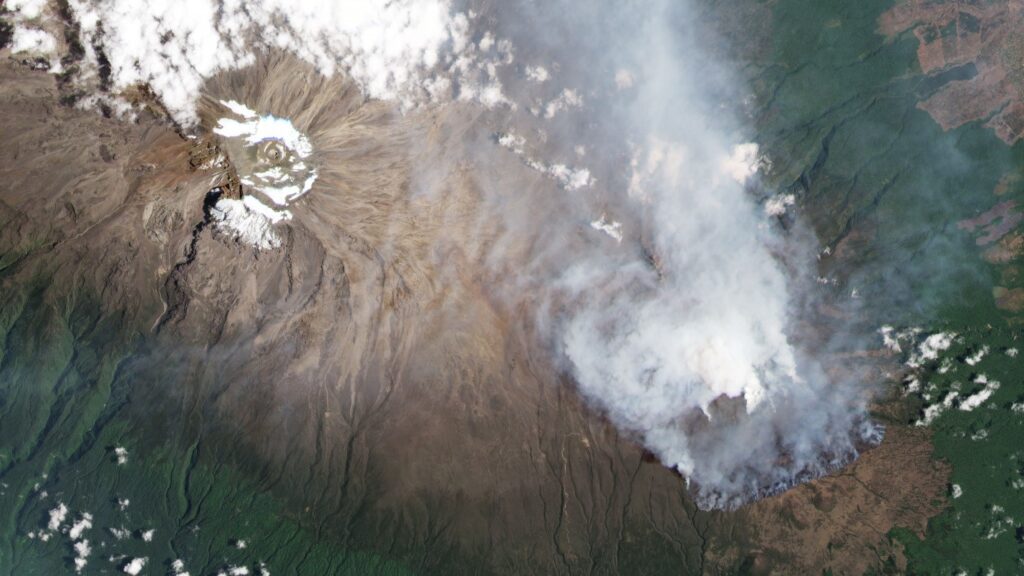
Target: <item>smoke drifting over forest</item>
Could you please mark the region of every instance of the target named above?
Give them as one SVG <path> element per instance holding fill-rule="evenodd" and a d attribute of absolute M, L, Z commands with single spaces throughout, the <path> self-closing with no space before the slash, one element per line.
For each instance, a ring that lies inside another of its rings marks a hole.
<path fill-rule="evenodd" d="M 122 96 L 147 83 L 183 134 L 208 137 L 235 105 L 246 114 L 289 119 L 312 147 L 308 161 L 320 177 L 289 206 L 288 218 L 268 217 L 239 204 L 223 209 L 215 225 L 229 231 L 235 213 L 257 250 L 282 250 L 284 226 L 307 226 L 329 251 L 342 230 L 406 272 L 413 297 L 456 309 L 457 297 L 436 298 L 439 285 L 457 277 L 472 277 L 506 310 L 529 310 L 533 335 L 592 407 L 686 478 L 703 508 L 727 508 L 826 472 L 855 458 L 860 445 L 877 441 L 880 430 L 868 422 L 860 383 L 831 375 L 797 333 L 814 280 L 813 239 L 795 224 L 787 232 L 751 192 L 763 162 L 743 120 L 743 87 L 723 55 L 730 40 L 708 31 L 691 2 L 554 2 L 453 6 L 440 0 L 392 2 L 369 8 L 361 2 L 261 2 L 245 10 L 235 2 L 203 0 L 174 4 L 117 1 L 69 3 L 84 41 L 68 86 L 80 92 L 79 106 L 98 106 L 129 119 L 135 112 Z M 49 30 L 46 9 L 24 1 L 13 6 L 25 47 L 51 57 L 54 72 L 68 48 L 55 41 L 27 44 Z M 459 118 L 462 151 L 416 151 L 416 146 L 450 144 L 447 138 L 429 137 L 433 115 Z M 522 170 L 515 179 L 488 168 L 512 162 Z M 474 194 L 456 195 L 454 177 L 472 180 Z M 269 53 L 289 53 L 308 64 L 301 71 Z M 438 256 L 454 247 L 467 257 L 456 262 Z M 325 79 L 349 76 L 361 93 L 349 83 Z"/>

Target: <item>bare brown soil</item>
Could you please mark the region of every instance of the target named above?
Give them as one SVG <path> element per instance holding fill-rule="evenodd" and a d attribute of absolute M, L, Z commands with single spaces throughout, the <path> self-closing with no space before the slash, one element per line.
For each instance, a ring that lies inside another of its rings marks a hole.
<path fill-rule="evenodd" d="M 764 574 L 822 573 L 858 574 L 901 556 L 885 534 L 896 525 L 921 531 L 945 490 L 946 468 L 930 460 L 931 446 L 923 432 L 892 426 L 883 444 L 846 471 L 730 513 L 697 511 L 677 474 L 644 459 L 643 450 L 582 403 L 537 337 L 528 292 L 514 299 L 516 269 L 480 265 L 497 245 L 507 254 L 530 254 L 530 249 L 487 216 L 500 209 L 508 222 L 560 206 L 551 185 L 508 154 L 482 160 L 478 150 L 496 129 L 479 110 L 456 106 L 404 116 L 380 102 L 367 102 L 343 79 L 326 80 L 292 63 L 270 59 L 258 69 L 223 76 L 208 87 L 210 101 L 231 96 L 261 112 L 293 117 L 322 153 L 323 176 L 283 229 L 284 247 L 261 254 L 202 224 L 204 194 L 225 177 L 225 168 L 202 168 L 193 145 L 154 114 L 129 124 L 61 105 L 53 78 L 6 63 L 0 64 L 0 131 L 9 141 L 0 151 L 0 240 L 4 256 L 0 292 L 9 296 L 44 277 L 43 299 L 58 313 L 82 293 L 98 294 L 102 313 L 137 333 L 147 346 L 120 376 L 133 385 L 129 412 L 143 434 L 189 444 L 202 440 L 204 458 L 248 472 L 314 531 L 345 545 L 400 556 L 424 572 L 482 574 L 732 573 L 742 565 Z M 496 207 L 481 190 L 490 184 L 515 182 L 521 194 Z M 205 103 L 202 122 L 212 122 L 213 105 Z"/>
<path fill-rule="evenodd" d="M 879 21 L 880 31 L 891 39 L 910 29 L 919 41 L 918 58 L 923 73 L 932 74 L 968 63 L 976 66 L 977 75 L 970 79 L 950 81 L 918 106 L 930 113 L 945 131 L 973 121 L 988 119 L 987 126 L 1010 146 L 1024 136 L 1024 74 L 1024 42 L 1016 32 L 1024 21 L 1024 4 L 1019 0 L 1000 2 L 974 2 L 919 0 L 905 0 L 884 14 Z"/>

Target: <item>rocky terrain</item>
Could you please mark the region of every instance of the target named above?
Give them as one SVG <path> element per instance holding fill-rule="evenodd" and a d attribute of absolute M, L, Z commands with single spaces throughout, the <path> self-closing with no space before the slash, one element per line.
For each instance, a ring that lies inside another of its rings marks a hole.
<path fill-rule="evenodd" d="M 398 560 L 417 573 L 821 573 L 850 574 L 905 566 L 900 547 L 886 536 L 896 526 L 922 533 L 946 490 L 946 466 L 931 461 L 927 432 L 893 424 L 882 445 L 842 472 L 731 512 L 700 512 L 688 497 L 686 484 L 584 402 L 537 336 L 530 298 L 494 288 L 514 284 L 515 268 L 481 265 L 496 243 L 510 240 L 491 226 L 490 210 L 527 218 L 533 210 L 560 210 L 553 186 L 512 155 L 482 163 L 474 147 L 495 134 L 486 112 L 460 105 L 403 115 L 386 103 L 366 99 L 341 75 L 329 80 L 287 57 L 270 57 L 253 68 L 214 77 L 205 88 L 200 117 L 207 135 L 230 98 L 263 112 L 293 119 L 321 151 L 319 183 L 280 230 L 280 249 L 257 251 L 211 219 L 210 190 L 236 195 L 232 163 L 218 159 L 216 138 L 188 139 L 157 111 L 131 124 L 64 105 L 54 77 L 10 61 L 0 68 L 0 132 L 8 137 L 0 157 L 0 328 L 4 332 L 0 434 L 17 451 L 4 453 L 3 476 L 32 475 L 56 448 L 69 457 L 66 476 L 107 427 L 126 422 L 138 437 L 135 459 L 166 449 L 197 466 L 232 469 L 273 497 L 310 538 Z M 496 179 L 522 182 L 521 195 L 497 206 L 480 189 Z M 25 522 L 24 503 L 7 500 L 0 508 L 7 528 Z M 23 540 L 17 529 L 6 528 L 0 569 Z M 76 386 L 100 392 L 86 407 L 66 385 L 77 372 Z M 22 362 L 53 363 L 49 372 L 31 372 Z M 529 256 L 532 248 L 510 243 L 504 253 Z M 77 421 L 70 435 L 55 422 Z M 888 360 L 871 360 L 878 375 Z M 36 374 L 34 385 L 18 374 Z"/>

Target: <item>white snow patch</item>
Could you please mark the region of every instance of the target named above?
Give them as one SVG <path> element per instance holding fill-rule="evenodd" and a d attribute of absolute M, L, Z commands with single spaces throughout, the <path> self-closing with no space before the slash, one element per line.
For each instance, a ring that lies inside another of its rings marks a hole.
<path fill-rule="evenodd" d="M 262 250 L 274 249 L 281 245 L 281 241 L 273 228 L 273 224 L 286 218 L 290 218 L 290 212 L 273 210 L 252 196 L 246 196 L 243 200 L 229 199 L 219 199 L 211 210 L 211 214 L 217 229 L 234 236 L 238 241 Z"/>
<path fill-rule="evenodd" d="M 279 207 L 285 207 L 310 191 L 318 176 L 317 170 L 309 165 L 308 160 L 314 150 L 310 141 L 290 120 L 269 115 L 262 116 L 242 103 L 225 99 L 222 104 L 241 119 L 221 118 L 214 129 L 215 134 L 229 140 L 228 144 L 241 145 L 246 153 L 254 153 L 261 163 L 249 173 L 240 173 L 240 182 L 261 193 Z M 263 249 L 277 248 L 281 243 L 271 225 L 292 218 L 291 211 L 272 208 L 250 193 L 244 195 L 241 201 L 226 199 L 219 200 L 212 211 L 219 229 L 228 231 L 244 243 Z M 271 158 L 268 150 L 272 146 L 277 156 Z"/>
<path fill-rule="evenodd" d="M 490 107 L 501 105 L 516 106 L 503 95 L 496 68 L 512 64 L 515 56 L 511 42 L 487 33 L 479 43 L 472 42 L 471 21 L 478 17 L 474 12 L 452 13 L 452 0 L 264 0 L 255 4 L 236 0 L 183 0 L 176 2 L 125 0 L 71 0 L 70 5 L 84 51 L 73 79 L 87 93 L 100 84 L 100 45 L 109 60 L 113 95 L 137 85 L 149 85 L 177 122 L 188 129 L 197 123 L 195 105 L 205 80 L 218 73 L 253 65 L 257 54 L 271 49 L 291 52 L 327 76 L 344 69 L 368 97 L 396 102 L 404 111 L 423 104 L 453 100 L 476 101 Z M 57 25 L 58 16 L 45 14 L 43 0 L 12 0 L 8 3 L 15 24 L 28 21 L 37 28 L 35 17 Z M 128 102 L 118 96 L 94 93 L 82 100 L 82 106 L 106 104 L 120 116 L 129 118 L 135 113 Z M 53 54 L 49 71 L 60 73 L 60 54 Z M 66 53 L 67 47 L 58 45 L 59 52 Z"/>
<path fill-rule="evenodd" d="M 217 134 L 226 137 L 245 137 L 248 144 L 257 144 L 269 139 L 279 140 L 302 158 L 308 157 L 312 151 L 312 147 L 307 137 L 295 128 L 293 124 L 289 119 L 276 117 L 272 115 L 261 116 L 243 104 L 231 100 L 225 101 L 220 102 L 242 118 L 243 122 L 228 118 L 221 118 L 213 131 Z"/>

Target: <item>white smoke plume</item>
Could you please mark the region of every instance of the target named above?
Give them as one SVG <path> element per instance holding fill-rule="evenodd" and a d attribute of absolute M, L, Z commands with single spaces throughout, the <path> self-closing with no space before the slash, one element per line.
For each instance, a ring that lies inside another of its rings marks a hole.
<path fill-rule="evenodd" d="M 587 63 L 575 81 L 592 86 L 601 82 L 592 71 L 614 77 L 614 91 L 627 94 L 602 100 L 583 113 L 587 121 L 634 144 L 624 193 L 612 191 L 604 204 L 642 230 L 631 233 L 644 251 L 616 251 L 603 245 L 587 250 L 557 247 L 569 253 L 552 295 L 558 303 L 542 311 L 551 340 L 563 356 L 582 393 L 620 428 L 636 435 L 653 454 L 686 477 L 701 507 L 730 508 L 831 471 L 855 458 L 861 447 L 879 441 L 882 431 L 867 419 L 861 387 L 826 375 L 819 362 L 797 343 L 797 314 L 810 285 L 813 245 L 799 246 L 809 238 L 788 238 L 745 188 L 758 169 L 757 145 L 742 142 L 734 80 L 712 54 L 713 34 L 698 34 L 695 11 L 686 2 L 600 3 L 593 14 L 555 1 L 544 15 L 551 25 L 531 21 L 522 27 L 537 31 L 574 25 L 581 38 L 601 38 L 598 48 L 573 45 L 562 52 L 563 62 L 574 55 Z M 602 141 L 584 133 L 589 148 L 601 155 Z M 614 164 L 614 152 L 601 159 Z"/>
<path fill-rule="evenodd" d="M 695 23 L 700 16 L 688 0 L 473 3 L 458 13 L 446 0 L 328 1 L 267 0 L 243 5 L 236 0 L 171 2 L 124 0 L 68 0 L 84 41 L 83 70 L 101 73 L 100 49 L 109 61 L 113 92 L 147 82 L 181 126 L 193 125 L 201 84 L 217 72 L 253 64 L 260 49 L 291 51 L 327 74 L 345 70 L 370 97 L 396 101 L 404 110 L 423 102 L 473 101 L 492 111 L 496 137 L 489 154 L 512 154 L 549 180 L 567 212 L 539 210 L 527 218 L 499 213 L 508 234 L 533 235 L 544 248 L 522 268 L 514 291 L 531 293 L 542 334 L 583 395 L 615 424 L 688 479 L 700 506 L 728 508 L 835 469 L 855 458 L 860 446 L 877 441 L 881 430 L 869 423 L 861 393 L 852 383 L 829 377 L 812 353 L 797 343 L 796 320 L 804 294 L 813 287 L 812 246 L 797 247 L 744 188 L 757 175 L 757 147 L 744 139 L 736 83 L 712 48 L 721 41 Z M 20 15 L 18 28 L 47 30 L 46 8 Z M 496 185 L 485 193 L 509 197 L 520 192 Z M 488 263 L 511 259 L 497 247 Z M 574 235 L 554 232 L 574 225 L 584 232 Z"/>

